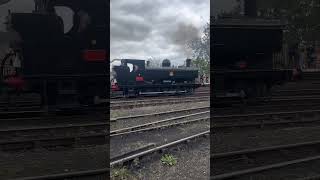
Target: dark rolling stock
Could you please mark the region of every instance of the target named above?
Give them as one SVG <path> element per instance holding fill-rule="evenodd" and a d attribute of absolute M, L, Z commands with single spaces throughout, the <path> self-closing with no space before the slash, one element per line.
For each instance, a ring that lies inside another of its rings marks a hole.
<path fill-rule="evenodd" d="M 234 97 L 252 99 L 259 97 L 264 97 L 269 96 L 270 92 L 272 86 L 283 83 L 291 79 L 292 74 L 292 70 L 284 69 L 277 69 L 273 67 L 273 54 L 281 50 L 282 44 L 284 24 L 278 20 L 262 19 L 256 17 L 256 12 L 255 1 L 247 0 L 245 7 L 245 16 L 241 17 L 226 17 L 217 19 L 211 23 L 211 37 L 213 37 L 211 48 L 212 55 L 214 84 L 213 97 L 216 99 Z"/>
<path fill-rule="evenodd" d="M 195 81 L 198 76 L 198 70 L 190 66 L 190 60 L 187 60 L 187 66 L 185 67 L 176 68 L 170 67 L 170 60 L 164 60 L 161 67 L 147 67 L 144 60 L 126 59 L 121 59 L 121 65 L 115 66 L 113 68 L 112 91 L 114 93 L 120 92 L 124 96 L 156 95 L 161 94 L 168 94 L 193 93 L 196 88 L 201 85 Z M 129 64 L 131 65 L 131 69 L 129 68 Z"/>
<path fill-rule="evenodd" d="M 7 24 L 10 32 L 16 32 L 20 37 L 19 41 L 14 40 L 10 43 L 12 50 L 1 62 L 0 71 L 1 89 L 18 89 L 19 93 L 28 92 L 33 92 L 41 94 L 43 105 L 56 108 L 90 106 L 98 103 L 97 99 L 102 99 L 107 97 L 108 78 L 107 53 L 109 50 L 109 25 L 106 19 L 109 19 L 109 2 L 101 0 L 51 0 L 47 1 L 36 1 L 35 11 L 31 13 L 9 13 Z M 69 9 L 73 15 L 71 15 L 72 22 L 66 22 L 64 18 L 55 12 L 58 7 L 63 7 Z M 17 56 L 20 66 L 13 66 L 15 60 Z M 65 25 L 72 24 L 71 29 L 65 31 Z"/>

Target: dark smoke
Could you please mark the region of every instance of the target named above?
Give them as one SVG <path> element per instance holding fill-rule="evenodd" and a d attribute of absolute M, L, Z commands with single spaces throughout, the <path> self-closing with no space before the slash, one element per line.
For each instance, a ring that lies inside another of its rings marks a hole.
<path fill-rule="evenodd" d="M 198 28 L 191 24 L 180 23 L 170 37 L 173 44 L 178 45 L 185 54 L 187 57 L 191 57 L 192 53 L 191 55 L 192 52 L 187 46 L 190 42 L 200 38 L 200 31 Z"/>

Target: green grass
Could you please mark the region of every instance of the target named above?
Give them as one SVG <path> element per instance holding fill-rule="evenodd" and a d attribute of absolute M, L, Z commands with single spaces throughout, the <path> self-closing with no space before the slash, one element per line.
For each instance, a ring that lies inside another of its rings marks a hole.
<path fill-rule="evenodd" d="M 177 157 L 176 159 L 173 155 L 168 154 L 164 154 L 166 155 L 162 156 L 161 160 L 162 164 L 170 166 L 172 166 L 176 165 L 177 161 Z"/>
<path fill-rule="evenodd" d="M 114 180 L 127 180 L 132 179 L 132 176 L 129 170 L 125 167 L 120 167 L 122 168 L 118 168 L 112 169 L 111 174 L 111 179 Z"/>

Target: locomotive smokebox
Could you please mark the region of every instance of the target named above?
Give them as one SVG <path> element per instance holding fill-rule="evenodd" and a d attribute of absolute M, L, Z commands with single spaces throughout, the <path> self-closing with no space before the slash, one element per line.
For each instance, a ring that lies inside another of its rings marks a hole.
<path fill-rule="evenodd" d="M 257 1 L 255 0 L 244 0 L 244 15 L 248 17 L 257 17 Z"/>
<path fill-rule="evenodd" d="M 191 59 L 186 59 L 186 67 L 191 67 Z"/>
<path fill-rule="evenodd" d="M 170 67 L 171 65 L 171 63 L 169 59 L 164 59 L 162 63 L 162 67 Z"/>

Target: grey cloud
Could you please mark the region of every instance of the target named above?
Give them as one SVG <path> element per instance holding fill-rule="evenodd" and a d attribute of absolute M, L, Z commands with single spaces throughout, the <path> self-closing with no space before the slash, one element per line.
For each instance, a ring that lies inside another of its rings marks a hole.
<path fill-rule="evenodd" d="M 159 5 L 160 5 L 159 1 L 153 0 L 151 1 L 146 1 L 138 3 L 130 4 L 131 3 L 125 4 L 124 3 L 121 9 L 123 11 L 127 14 L 131 14 L 139 16 L 142 16 L 147 19 L 151 18 L 155 16 L 160 12 L 158 6 Z M 142 12 L 144 13 L 141 13 Z"/>
<path fill-rule="evenodd" d="M 133 16 L 127 17 L 129 16 L 124 16 L 118 15 L 120 16 L 112 16 L 110 21 L 111 35 L 110 33 L 112 41 L 113 40 L 119 40 L 136 41 L 140 41 L 146 38 L 151 31 L 151 24 L 149 24 L 142 18 L 137 16 Z"/>
<path fill-rule="evenodd" d="M 168 58 L 174 62 L 179 63 L 186 58 L 188 51 L 185 47 L 186 42 L 198 36 L 201 28 L 209 19 L 209 6 L 210 0 L 187 0 L 183 1 L 179 0 L 154 0 L 150 1 L 142 0 L 112 0 L 111 3 L 111 59 L 116 58 L 139 58 L 146 59 L 152 57 L 163 59 Z"/>

